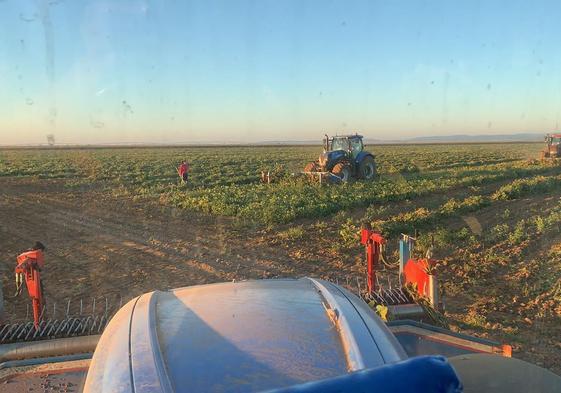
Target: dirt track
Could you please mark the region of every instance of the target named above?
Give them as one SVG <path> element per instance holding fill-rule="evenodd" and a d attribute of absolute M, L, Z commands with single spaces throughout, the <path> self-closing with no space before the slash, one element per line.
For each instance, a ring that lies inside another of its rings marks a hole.
<path fill-rule="evenodd" d="M 229 220 L 204 216 L 141 202 L 134 202 L 105 195 L 91 187 L 69 192 L 62 181 L 3 178 L 0 190 L 0 260 L 4 275 L 4 287 L 7 295 L 13 292 L 12 272 L 16 255 L 40 239 L 47 247 L 46 266 L 43 276 L 47 301 L 60 303 L 69 298 L 100 296 L 115 294 L 128 298 L 150 290 L 171 288 L 197 284 L 238 279 L 284 276 L 323 275 L 333 267 L 330 263 L 296 264 L 289 250 L 269 246 L 252 228 L 234 228 Z M 17 303 L 27 300 L 23 297 Z"/>

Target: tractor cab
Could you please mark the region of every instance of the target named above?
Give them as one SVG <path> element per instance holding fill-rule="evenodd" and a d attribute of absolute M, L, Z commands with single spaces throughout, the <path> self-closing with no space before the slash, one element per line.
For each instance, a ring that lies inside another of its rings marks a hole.
<path fill-rule="evenodd" d="M 326 135 L 324 139 L 324 152 L 337 151 L 343 151 L 353 157 L 356 158 L 360 152 L 362 152 L 364 148 L 363 141 L 363 136 L 356 134 L 355 135 L 345 136 L 335 136 L 330 138 Z"/>
<path fill-rule="evenodd" d="M 561 134 L 546 134 L 545 139 L 546 146 L 541 154 L 542 159 L 547 158 L 557 158 L 561 157 Z"/>
<path fill-rule="evenodd" d="M 364 150 L 363 136 L 358 134 L 350 135 L 338 135 L 331 137 L 325 135 L 323 142 L 323 152 L 319 157 L 318 161 L 310 163 L 305 167 L 305 173 L 329 173 L 335 178 L 342 182 L 346 182 L 353 178 L 368 180 L 374 180 L 376 173 L 376 168 L 375 159 L 373 154 Z"/>

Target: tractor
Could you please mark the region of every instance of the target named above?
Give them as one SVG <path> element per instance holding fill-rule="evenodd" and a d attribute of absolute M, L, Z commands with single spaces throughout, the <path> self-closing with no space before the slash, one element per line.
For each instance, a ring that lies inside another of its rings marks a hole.
<path fill-rule="evenodd" d="M 351 135 L 343 135 L 330 137 L 326 134 L 323 141 L 324 149 L 317 162 L 308 163 L 303 172 L 309 175 L 321 174 L 320 175 L 328 174 L 335 178 L 341 182 L 347 182 L 352 178 L 368 180 L 373 180 L 376 175 L 376 167 L 375 158 L 373 154 L 364 150 L 363 136 L 357 134 Z"/>
<path fill-rule="evenodd" d="M 545 138 L 546 147 L 541 153 L 541 159 L 552 158 L 561 158 L 561 134 L 547 134 Z"/>

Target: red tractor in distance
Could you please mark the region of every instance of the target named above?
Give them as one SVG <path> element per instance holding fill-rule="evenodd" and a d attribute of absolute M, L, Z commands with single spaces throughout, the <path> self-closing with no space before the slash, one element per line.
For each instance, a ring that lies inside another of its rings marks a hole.
<path fill-rule="evenodd" d="M 547 134 L 545 138 L 546 147 L 541 153 L 541 159 L 557 158 L 561 158 L 561 134 Z"/>

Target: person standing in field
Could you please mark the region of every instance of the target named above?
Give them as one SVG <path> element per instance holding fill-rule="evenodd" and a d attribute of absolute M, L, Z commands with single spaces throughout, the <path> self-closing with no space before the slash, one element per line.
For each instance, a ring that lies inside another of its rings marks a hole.
<path fill-rule="evenodd" d="M 189 169 L 190 169 L 189 164 L 187 161 L 183 161 L 179 166 L 177 169 L 179 175 L 182 180 L 183 183 L 186 183 L 188 181 L 188 177 Z"/>

